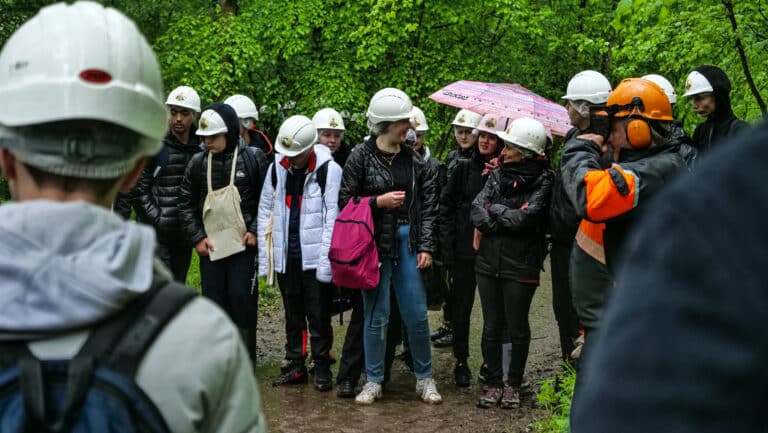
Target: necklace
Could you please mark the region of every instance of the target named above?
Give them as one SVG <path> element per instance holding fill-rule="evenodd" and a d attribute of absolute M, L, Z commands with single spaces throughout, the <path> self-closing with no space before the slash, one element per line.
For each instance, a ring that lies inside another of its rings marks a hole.
<path fill-rule="evenodd" d="M 380 155 L 383 161 L 384 160 L 390 166 L 392 165 L 395 158 L 397 157 L 398 153 L 394 153 L 390 154 L 380 151 Z M 387 156 L 387 155 L 391 155 L 392 156 Z"/>

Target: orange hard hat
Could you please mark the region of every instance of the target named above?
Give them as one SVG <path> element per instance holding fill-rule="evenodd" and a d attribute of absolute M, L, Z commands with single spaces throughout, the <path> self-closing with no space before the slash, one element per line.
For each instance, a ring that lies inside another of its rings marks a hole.
<path fill-rule="evenodd" d="M 652 81 L 638 78 L 629 78 L 623 80 L 610 94 L 606 103 L 606 111 L 613 117 L 621 118 L 631 116 L 641 117 L 649 120 L 668 121 L 673 121 L 672 109 L 669 99 L 662 88 Z"/>

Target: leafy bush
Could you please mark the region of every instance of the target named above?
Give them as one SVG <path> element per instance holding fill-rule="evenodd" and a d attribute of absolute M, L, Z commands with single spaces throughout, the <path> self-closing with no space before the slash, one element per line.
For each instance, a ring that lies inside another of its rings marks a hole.
<path fill-rule="evenodd" d="M 538 395 L 538 401 L 550 412 L 550 416 L 544 419 L 535 421 L 532 426 L 536 432 L 543 433 L 569 433 L 569 418 L 576 376 L 576 372 L 570 365 L 566 364 L 565 371 L 554 378 L 544 382 Z"/>

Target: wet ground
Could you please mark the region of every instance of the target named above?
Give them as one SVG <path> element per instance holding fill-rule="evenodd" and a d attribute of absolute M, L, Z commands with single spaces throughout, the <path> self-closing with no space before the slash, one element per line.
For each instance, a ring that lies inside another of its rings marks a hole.
<path fill-rule="evenodd" d="M 454 386 L 452 376 L 454 361 L 450 348 L 433 350 L 433 372 L 444 401 L 442 405 L 431 406 L 421 402 L 414 390 L 415 379 L 399 360 L 395 360 L 391 381 L 386 387 L 383 399 L 370 406 L 357 406 L 352 399 L 339 399 L 334 391 L 322 393 L 314 389 L 311 384 L 274 388 L 270 383 L 278 372 L 283 353 L 284 335 L 282 310 L 259 320 L 259 361 L 256 371 L 261 387 L 264 410 L 271 432 L 351 433 L 356 432 L 418 433 L 521 432 L 529 431 L 529 425 L 534 419 L 546 416 L 546 412 L 535 404 L 535 394 L 541 381 L 552 377 L 559 369 L 559 342 L 551 304 L 550 275 L 548 271 L 542 274 L 542 284 L 537 290 L 530 312 L 532 340 L 525 377 L 532 385 L 523 391 L 521 407 L 513 410 L 491 409 L 480 409 L 475 406 L 480 390 L 475 377 L 471 387 L 463 389 Z M 476 296 L 470 336 L 470 365 L 476 375 L 481 360 L 480 345 L 482 318 L 478 296 Z M 335 336 L 333 354 L 339 358 L 347 325 L 339 326 L 336 315 L 333 320 Z M 441 312 L 429 312 L 432 329 L 441 325 Z M 333 366 L 334 378 L 338 364 Z"/>

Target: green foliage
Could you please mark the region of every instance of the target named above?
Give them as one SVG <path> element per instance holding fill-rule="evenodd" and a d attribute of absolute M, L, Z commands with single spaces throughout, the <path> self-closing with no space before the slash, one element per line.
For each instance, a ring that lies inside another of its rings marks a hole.
<path fill-rule="evenodd" d="M 534 430 L 539 433 L 569 433 L 569 418 L 573 394 L 576 378 L 576 372 L 570 365 L 566 364 L 565 371 L 556 377 L 544 382 L 537 397 L 540 404 L 550 412 L 549 417 L 544 419 L 535 421 L 533 425 Z"/>
<path fill-rule="evenodd" d="M 453 146 L 450 122 L 457 110 L 428 100 L 428 96 L 449 83 L 461 79 L 496 82 L 519 83 L 552 100 L 559 100 L 570 78 L 579 70 L 592 69 L 605 73 L 615 85 L 623 78 L 657 72 L 668 78 L 682 95 L 687 72 L 704 63 L 722 66 L 733 82 L 732 102 L 737 116 L 753 120 L 761 116 L 756 98 L 749 89 L 735 43 L 740 39 L 757 89 L 768 89 L 768 70 L 762 67 L 768 60 L 768 6 L 758 0 L 733 2 L 737 27 L 734 31 L 726 13 L 725 1 L 621 0 L 538 1 L 488 0 L 461 1 L 441 0 L 297 0 L 281 2 L 270 0 L 239 0 L 237 14 L 222 16 L 216 0 L 170 0 L 162 2 L 139 0 L 100 0 L 104 4 L 117 7 L 133 18 L 157 51 L 167 91 L 181 84 L 196 87 L 205 105 L 238 92 L 252 97 L 261 110 L 258 126 L 274 138 L 284 118 L 299 113 L 311 116 L 319 109 L 330 105 L 343 113 L 347 127 L 346 142 L 354 145 L 366 134 L 365 113 L 370 96 L 379 89 L 391 86 L 403 89 L 425 113 L 431 129 L 425 141 L 434 151 Z M 0 9 L 4 18 L 0 24 L 0 42 L 39 8 L 53 0 L 1 0 Z M 690 133 L 699 121 L 686 98 L 681 97 L 675 111 Z"/>

